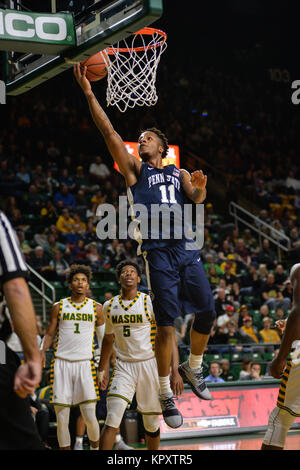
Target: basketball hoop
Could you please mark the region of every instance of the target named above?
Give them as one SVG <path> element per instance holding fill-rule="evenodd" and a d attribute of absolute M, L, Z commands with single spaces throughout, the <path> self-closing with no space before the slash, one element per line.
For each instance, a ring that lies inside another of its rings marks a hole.
<path fill-rule="evenodd" d="M 108 71 L 107 80 L 107 105 L 116 105 L 121 112 L 125 112 L 127 108 L 132 108 L 136 106 L 152 106 L 156 104 L 158 98 L 155 85 L 157 69 L 160 59 L 162 53 L 167 47 L 166 41 L 167 37 L 166 33 L 157 29 L 146 27 L 133 34 L 130 38 L 124 39 L 115 45 L 108 48 L 101 52 Z"/>

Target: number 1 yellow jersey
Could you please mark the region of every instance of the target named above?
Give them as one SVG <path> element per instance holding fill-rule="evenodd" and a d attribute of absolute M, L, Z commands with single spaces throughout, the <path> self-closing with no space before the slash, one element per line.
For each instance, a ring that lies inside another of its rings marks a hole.
<path fill-rule="evenodd" d="M 81 303 L 76 303 L 72 302 L 71 298 L 60 299 L 60 307 L 58 317 L 58 322 L 57 337 L 55 349 L 55 357 L 71 361 L 91 360 L 93 358 L 94 346 L 94 335 L 97 316 L 96 309 L 96 304 L 94 300 L 87 298 Z"/>

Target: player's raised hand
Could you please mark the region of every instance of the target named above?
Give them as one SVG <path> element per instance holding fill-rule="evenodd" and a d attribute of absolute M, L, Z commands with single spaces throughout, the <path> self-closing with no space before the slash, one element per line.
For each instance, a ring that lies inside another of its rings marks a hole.
<path fill-rule="evenodd" d="M 91 84 L 90 83 L 86 76 L 87 67 L 85 65 L 82 69 L 79 63 L 74 65 L 74 69 L 73 69 L 75 77 L 78 83 L 82 89 L 85 94 L 86 95 L 87 95 L 92 92 Z"/>
<path fill-rule="evenodd" d="M 192 173 L 191 174 L 191 184 L 192 184 L 194 188 L 200 189 L 204 189 L 206 187 L 207 181 L 207 176 L 205 175 L 204 174 L 202 170 L 197 170 Z"/>
<path fill-rule="evenodd" d="M 275 325 L 281 336 L 284 333 L 286 325 L 287 320 L 283 319 L 284 320 L 277 320 L 275 323 Z"/>

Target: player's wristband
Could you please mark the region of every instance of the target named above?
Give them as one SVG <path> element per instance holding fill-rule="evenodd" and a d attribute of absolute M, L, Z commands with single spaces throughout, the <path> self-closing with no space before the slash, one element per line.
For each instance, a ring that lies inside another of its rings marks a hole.
<path fill-rule="evenodd" d="M 98 371 L 98 378 L 100 383 L 102 382 L 105 372 L 103 369 L 102 371 Z"/>

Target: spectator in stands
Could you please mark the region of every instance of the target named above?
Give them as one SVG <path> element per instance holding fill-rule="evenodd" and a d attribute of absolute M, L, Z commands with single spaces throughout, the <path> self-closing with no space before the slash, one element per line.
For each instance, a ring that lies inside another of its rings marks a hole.
<path fill-rule="evenodd" d="M 61 187 L 59 192 L 55 194 L 53 201 L 56 207 L 60 207 L 71 210 L 76 208 L 76 202 L 73 195 L 69 192 L 69 187 L 65 184 L 61 184 Z"/>
<path fill-rule="evenodd" d="M 269 273 L 267 279 L 266 283 L 262 286 L 262 300 L 271 310 L 275 310 L 280 305 L 284 310 L 288 310 L 291 302 L 289 298 L 284 298 L 277 285 L 275 281 L 275 277 L 273 273 Z"/>
<path fill-rule="evenodd" d="M 270 309 L 269 308 L 267 304 L 262 304 L 259 310 L 259 312 L 261 317 L 261 321 L 263 321 L 264 318 L 269 316 Z"/>
<path fill-rule="evenodd" d="M 89 173 L 91 181 L 95 183 L 101 184 L 104 180 L 110 176 L 110 171 L 105 163 L 103 163 L 102 159 L 103 158 L 99 155 L 95 157 L 95 161 L 90 165 L 89 169 Z"/>
<path fill-rule="evenodd" d="M 249 380 L 261 380 L 265 377 L 261 375 L 261 364 L 258 362 L 254 362 L 254 360 L 251 364 L 250 368 L 250 372 L 249 374 L 242 377 L 238 380 L 244 381 Z"/>
<path fill-rule="evenodd" d="M 54 254 L 54 259 L 51 260 L 49 264 L 52 267 L 55 274 L 55 280 L 59 281 L 63 283 L 65 282 L 70 266 L 66 260 L 63 256 L 63 254 L 60 250 L 56 250 Z"/>
<path fill-rule="evenodd" d="M 230 363 L 228 359 L 226 358 L 222 358 L 220 362 L 221 370 L 219 377 L 225 381 L 225 382 L 234 381 L 234 375 L 230 368 Z"/>
<path fill-rule="evenodd" d="M 209 253 L 206 256 L 204 266 L 206 272 L 208 273 L 209 270 L 212 265 L 216 270 L 216 272 L 220 277 L 223 273 L 223 272 L 218 264 L 218 263 L 213 261 L 213 255 Z"/>
<path fill-rule="evenodd" d="M 234 249 L 235 253 L 237 253 L 241 259 L 244 264 L 248 266 L 250 265 L 251 261 L 250 251 L 247 248 L 245 244 L 245 240 L 243 238 L 239 238 L 236 243 Z"/>
<path fill-rule="evenodd" d="M 75 182 L 72 176 L 69 175 L 69 172 L 67 168 L 63 168 L 61 172 L 61 176 L 58 179 L 59 184 L 62 186 L 62 185 L 66 185 L 68 188 L 70 192 L 74 190 L 76 186 Z"/>
<path fill-rule="evenodd" d="M 64 240 L 67 245 L 77 245 L 75 244 L 79 241 L 77 240 L 84 240 L 84 232 L 82 229 L 81 225 L 77 223 L 74 223 L 74 227 L 72 232 L 63 234 Z"/>
<path fill-rule="evenodd" d="M 47 169 L 46 178 L 46 184 L 48 195 L 51 196 L 59 190 L 59 186 L 60 186 L 58 181 L 53 175 L 53 170 L 51 169 Z"/>
<path fill-rule="evenodd" d="M 87 252 L 86 256 L 93 271 L 94 272 L 96 272 L 100 270 L 102 265 L 100 253 L 99 255 L 98 251 L 97 243 L 93 242 L 88 245 L 85 246 L 86 252 Z"/>
<path fill-rule="evenodd" d="M 31 181 L 30 173 L 27 171 L 25 166 L 23 165 L 21 165 L 19 170 L 16 174 L 16 179 L 24 183 L 29 185 Z"/>
<path fill-rule="evenodd" d="M 74 231 L 74 226 L 75 222 L 73 218 L 71 217 L 69 212 L 68 209 L 63 209 L 62 214 L 58 219 L 56 223 L 56 227 L 58 231 L 64 234 L 70 233 Z"/>
<path fill-rule="evenodd" d="M 18 238 L 20 246 L 22 252 L 25 257 L 25 258 L 28 263 L 29 256 L 32 250 L 32 249 L 28 241 L 26 240 L 24 231 L 22 230 L 18 230 L 17 233 Z"/>
<path fill-rule="evenodd" d="M 58 241 L 55 237 L 53 233 L 49 233 L 47 237 L 47 242 L 45 246 L 44 247 L 45 253 L 49 255 L 52 259 L 57 251 L 61 251 L 64 254 L 68 256 L 70 253 L 70 249 L 64 244 Z"/>
<path fill-rule="evenodd" d="M 71 250 L 72 263 L 74 263 L 83 264 L 86 260 L 86 255 L 85 244 L 83 240 L 81 239 L 79 239 L 76 244 Z"/>
<path fill-rule="evenodd" d="M 207 274 L 207 277 L 209 281 L 211 288 L 213 289 L 219 285 L 220 279 L 220 275 L 218 275 L 217 270 L 214 264 L 213 264 L 209 266 Z"/>
<path fill-rule="evenodd" d="M 225 345 L 226 343 L 229 347 L 226 352 L 235 352 L 237 353 L 242 351 L 243 350 L 243 346 L 241 345 L 242 339 L 241 335 L 240 335 L 236 321 L 230 320 L 227 325 L 227 335 Z"/>
<path fill-rule="evenodd" d="M 239 311 L 238 326 L 239 328 L 243 326 L 244 322 L 243 324 L 244 317 L 249 316 L 250 316 L 249 311 L 248 305 L 244 304 L 240 307 Z"/>
<path fill-rule="evenodd" d="M 267 265 L 265 264 L 260 264 L 258 268 L 258 272 L 260 280 L 264 283 L 267 281 L 268 273 Z"/>
<path fill-rule="evenodd" d="M 231 271 L 232 271 L 232 267 L 229 262 L 226 265 L 225 263 L 224 271 L 222 277 L 224 279 L 225 279 L 227 284 L 233 285 L 233 283 L 237 281 L 237 279 L 236 275 L 233 275 Z"/>
<path fill-rule="evenodd" d="M 258 253 L 256 258 L 256 262 L 266 264 L 267 268 L 269 269 L 273 269 L 274 267 L 274 261 L 276 258 L 276 256 L 273 250 L 271 250 L 269 240 L 265 237 L 262 244 L 262 248 Z"/>
<path fill-rule="evenodd" d="M 289 298 L 291 303 L 293 299 L 293 290 L 292 285 L 290 279 L 289 279 L 284 282 L 284 287 L 282 291 L 282 294 L 284 298 Z"/>
<path fill-rule="evenodd" d="M 239 315 L 237 311 L 236 313 L 235 310 L 233 306 L 231 305 L 226 305 L 225 309 L 225 313 L 217 317 L 217 326 L 219 327 L 223 327 L 225 333 L 229 332 L 227 326 L 230 321 L 234 321 L 237 323 Z"/>
<path fill-rule="evenodd" d="M 241 293 L 240 288 L 239 282 L 235 281 L 233 283 L 229 293 L 231 301 L 235 307 L 236 309 L 240 308 L 241 302 L 242 304 L 243 297 Z"/>
<path fill-rule="evenodd" d="M 225 313 L 226 305 L 231 304 L 225 291 L 223 288 L 219 288 L 217 292 L 217 296 L 215 298 L 215 309 L 217 316 L 217 317 Z"/>
<path fill-rule="evenodd" d="M 87 244 L 98 241 L 98 238 L 96 233 L 96 229 L 92 221 L 88 221 L 86 231 L 84 237 L 85 244 Z"/>
<path fill-rule="evenodd" d="M 250 375 L 251 370 L 251 366 L 253 362 L 254 361 L 250 358 L 245 357 L 242 361 L 241 368 L 239 375 L 239 380 L 241 380 L 245 377 Z"/>
<path fill-rule="evenodd" d="M 293 252 L 295 256 L 299 256 L 300 252 L 300 238 L 299 231 L 297 227 L 295 227 L 290 231 L 291 245 L 291 249 Z"/>
<path fill-rule="evenodd" d="M 92 192 L 95 188 L 94 186 L 91 187 L 89 180 L 86 175 L 85 176 L 84 170 L 82 165 L 78 165 L 80 166 L 77 166 L 76 173 L 74 177 L 75 189 L 77 191 L 81 190 L 88 193 Z"/>
<path fill-rule="evenodd" d="M 259 333 L 263 343 L 280 343 L 280 338 L 278 332 L 274 329 L 271 328 L 273 320 L 269 317 L 265 317 L 263 320 L 263 329 L 260 330 Z"/>
<path fill-rule="evenodd" d="M 105 257 L 104 262 L 107 268 L 110 267 L 114 267 L 121 261 L 126 258 L 126 255 L 123 244 L 118 241 L 120 240 L 114 239 L 107 245 L 105 250 L 104 257 Z"/>
<path fill-rule="evenodd" d="M 285 314 L 284 310 L 280 307 L 277 307 L 275 311 L 275 315 L 274 322 L 278 321 L 276 320 L 281 320 L 285 319 L 286 314 Z"/>
<path fill-rule="evenodd" d="M 206 242 L 204 247 L 202 251 L 201 249 L 201 254 L 205 265 L 205 262 L 211 264 L 211 263 L 215 263 L 218 268 L 220 269 L 218 264 L 218 256 L 217 252 L 213 249 L 211 242 Z M 211 256 L 210 257 L 210 258 L 207 257 Z"/>
<path fill-rule="evenodd" d="M 26 212 L 29 214 L 40 214 L 40 212 L 42 205 L 42 198 L 40 194 L 38 192 L 37 187 L 33 184 L 31 184 L 28 189 L 28 193 L 25 197 L 26 205 Z"/>
<path fill-rule="evenodd" d="M 274 271 L 275 277 L 275 282 L 278 287 L 281 288 L 284 286 L 284 282 L 287 280 L 287 276 L 284 271 L 283 265 L 279 263 L 276 267 Z"/>
<path fill-rule="evenodd" d="M 220 267 L 222 270 L 224 274 L 225 272 L 225 268 L 228 264 L 229 266 L 227 269 L 227 276 L 229 272 L 232 276 L 236 276 L 237 272 L 237 264 L 235 261 L 235 256 L 232 254 L 228 254 L 227 257 L 227 261 L 225 261 L 222 263 L 221 263 Z"/>
<path fill-rule="evenodd" d="M 106 202 L 106 195 L 103 195 L 102 191 L 100 190 L 101 189 L 97 190 L 95 194 L 92 196 L 91 201 L 92 204 L 97 204 L 97 206 Z"/>
<path fill-rule="evenodd" d="M 111 299 L 113 296 L 112 292 L 108 292 L 110 291 L 106 292 L 105 291 L 104 298 L 104 302 L 105 302 Z"/>
<path fill-rule="evenodd" d="M 58 213 L 56 208 L 51 200 L 48 200 L 45 204 L 41 210 L 40 214 L 41 216 L 41 222 L 44 226 L 48 227 L 51 224 L 55 224 L 57 220 L 58 216 Z"/>
<path fill-rule="evenodd" d="M 221 371 L 220 364 L 220 363 L 216 361 L 212 361 L 209 366 L 209 375 L 203 379 L 207 382 L 218 383 L 226 382 L 220 376 Z"/>
<path fill-rule="evenodd" d="M 47 271 L 51 270 L 49 257 L 44 253 L 44 250 L 42 246 L 36 246 L 34 250 L 30 255 L 29 262 L 30 266 L 40 274 L 45 275 L 46 271 Z"/>
<path fill-rule="evenodd" d="M 245 316 L 243 319 L 243 325 L 239 330 L 239 332 L 242 338 L 244 343 L 257 343 L 259 342 L 258 333 L 257 329 L 253 324 L 251 316 Z"/>

